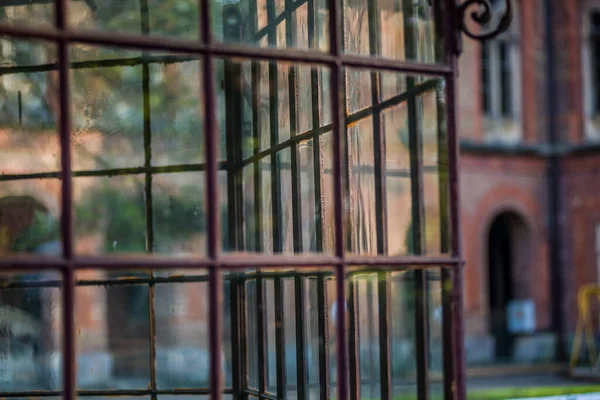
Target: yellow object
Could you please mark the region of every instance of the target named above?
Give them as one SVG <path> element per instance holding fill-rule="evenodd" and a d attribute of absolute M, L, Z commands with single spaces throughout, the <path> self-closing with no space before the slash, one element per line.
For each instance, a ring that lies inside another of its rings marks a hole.
<path fill-rule="evenodd" d="M 587 343 L 589 360 L 593 370 L 599 367 L 598 363 L 599 359 L 597 355 L 590 312 L 590 299 L 595 295 L 600 303 L 600 286 L 595 284 L 586 284 L 579 289 L 578 296 L 578 313 L 579 313 L 569 367 L 572 375 L 579 359 L 582 341 L 584 334 Z"/>

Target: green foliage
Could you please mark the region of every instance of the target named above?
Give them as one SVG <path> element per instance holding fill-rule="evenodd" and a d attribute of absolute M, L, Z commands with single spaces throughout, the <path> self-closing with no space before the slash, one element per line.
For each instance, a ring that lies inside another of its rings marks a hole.
<path fill-rule="evenodd" d="M 42 244 L 57 240 L 60 238 L 60 226 L 59 221 L 51 217 L 48 213 L 41 210 L 36 210 L 32 224 L 15 238 L 12 245 L 12 250 L 16 252 L 32 252 Z"/>
<path fill-rule="evenodd" d="M 145 199 L 142 185 L 132 192 L 107 186 L 91 191 L 76 208 L 76 217 L 78 234 L 82 235 L 100 232 L 104 232 L 105 252 L 146 252 L 146 228 Z M 194 187 L 183 187 L 177 195 L 155 196 L 152 206 L 154 227 L 161 227 L 155 230 L 155 242 L 160 243 L 162 248 L 168 248 L 173 244 L 186 239 L 192 234 L 205 231 L 205 215 L 202 197 L 198 195 L 198 189 Z M 106 222 L 106 226 L 100 226 Z"/>

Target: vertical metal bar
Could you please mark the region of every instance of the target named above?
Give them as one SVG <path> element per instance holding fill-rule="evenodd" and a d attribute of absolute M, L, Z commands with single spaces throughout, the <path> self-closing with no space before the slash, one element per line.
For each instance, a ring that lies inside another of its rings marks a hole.
<path fill-rule="evenodd" d="M 455 257 L 461 257 L 459 210 L 460 210 L 458 180 L 458 164 L 459 160 L 455 116 L 455 100 L 456 96 L 455 82 L 456 78 L 453 76 L 447 80 L 446 99 L 447 99 L 448 133 L 449 162 L 450 192 L 451 249 Z M 452 288 L 452 300 L 453 353 L 454 385 L 456 389 L 455 398 L 461 400 L 466 399 L 465 386 L 465 367 L 463 355 L 464 351 L 463 308 L 463 266 L 462 264 L 453 269 Z"/>
<path fill-rule="evenodd" d="M 311 101 L 313 138 L 313 170 L 315 210 L 315 230 L 314 247 L 310 251 L 322 252 L 324 247 L 323 222 L 324 199 L 322 197 L 322 190 L 324 176 L 322 154 L 322 141 L 321 137 L 318 133 L 318 129 L 322 123 L 321 96 L 322 90 L 319 78 L 319 68 L 311 65 Z M 318 36 L 315 31 L 318 17 L 315 5 L 315 0 L 307 0 L 308 26 L 307 26 L 309 46 L 312 48 L 317 46 L 316 40 Z"/>
<path fill-rule="evenodd" d="M 144 154 L 145 181 L 144 188 L 146 231 L 146 251 L 152 254 L 154 247 L 153 206 L 152 177 L 151 169 L 152 165 L 152 150 L 151 145 L 152 141 L 151 124 L 150 93 L 150 73 L 149 64 L 146 59 L 149 53 L 145 51 L 141 53 L 143 58 L 142 67 L 142 85 L 143 107 L 143 132 Z M 151 390 L 155 391 L 157 387 L 156 374 L 156 321 L 154 309 L 155 301 L 155 285 L 150 282 L 148 291 L 149 313 L 149 329 L 150 357 L 149 361 L 150 379 L 150 386 Z M 141 30 L 143 35 L 149 35 L 149 13 L 148 0 L 140 0 Z M 150 278 L 154 278 L 154 270 L 149 270 Z M 157 399 L 156 393 L 152 393 L 151 398 L 153 400 Z"/>
<path fill-rule="evenodd" d="M 22 94 L 20 90 L 18 92 L 18 116 L 19 126 L 22 126 Z"/>
<path fill-rule="evenodd" d="M 207 225 L 208 230 L 207 249 L 208 258 L 218 261 L 220 232 L 218 186 L 217 173 L 218 135 L 216 119 L 213 60 L 209 53 L 203 59 L 203 63 L 205 106 L 205 142 Z M 210 356 L 210 394 L 212 400 L 221 400 L 222 379 L 221 368 L 222 283 L 221 272 L 216 264 L 209 270 L 209 334 Z M 211 20 L 211 0 L 199 0 L 200 18 L 200 40 L 208 44 L 212 43 Z"/>
<path fill-rule="evenodd" d="M 307 383 L 308 377 L 308 370 L 306 360 L 306 332 L 305 309 L 306 305 L 305 294 L 305 279 L 301 276 L 295 276 L 295 295 L 296 349 L 297 379 L 297 399 L 302 400 L 308 399 Z"/>
<path fill-rule="evenodd" d="M 300 172 L 298 166 L 298 147 L 296 143 L 292 143 L 290 151 L 291 155 L 292 206 L 293 241 L 294 253 L 300 253 L 303 251 L 302 244 L 302 212 Z M 296 136 L 298 128 L 298 119 L 297 66 L 293 64 L 289 66 L 288 73 L 289 115 L 290 137 Z M 288 48 L 293 48 L 295 39 L 295 33 L 293 17 L 294 15 L 293 9 L 294 5 L 293 0 L 285 0 L 286 43 Z"/>
<path fill-rule="evenodd" d="M 268 362 L 266 356 L 266 330 L 265 328 L 266 324 L 264 296 L 265 292 L 264 278 L 259 274 L 256 280 L 256 297 L 257 319 L 257 330 L 258 346 L 257 350 L 258 356 L 258 387 L 259 393 L 263 394 L 266 393 L 267 387 L 267 368 Z"/>
<path fill-rule="evenodd" d="M 358 300 L 358 285 L 356 277 L 348 277 L 348 284 L 349 288 L 348 299 L 349 329 L 348 328 L 349 346 L 349 370 L 350 398 L 357 400 L 361 398 L 360 356 L 359 347 L 359 328 L 358 323 L 359 319 Z M 337 312 L 341 312 L 342 308 Z"/>
<path fill-rule="evenodd" d="M 260 62 L 256 61 L 252 61 L 251 68 L 252 105 L 253 135 L 253 155 L 259 154 L 261 148 L 262 132 L 262 126 L 260 118 L 261 99 L 260 94 L 261 77 L 260 70 Z M 256 251 L 263 252 L 263 237 L 262 226 L 263 222 L 262 209 L 262 203 L 263 199 L 262 192 L 262 175 L 261 160 L 257 159 L 254 163 L 254 211 L 255 237 Z M 256 33 L 258 25 L 258 5 L 255 0 L 249 4 L 251 16 L 252 31 Z"/>
<path fill-rule="evenodd" d="M 307 399 L 307 378 L 308 374 L 306 362 L 306 325 L 304 308 L 305 304 L 305 284 L 303 276 L 295 276 L 294 281 L 295 300 L 296 356 L 297 388 L 297 398 L 301 400 Z M 292 199 L 293 244 L 295 253 L 303 252 L 302 223 L 301 181 L 298 163 L 298 145 L 294 142 L 291 147 Z M 290 65 L 288 79 L 290 137 L 296 136 L 298 128 L 297 69 L 296 65 Z M 295 30 L 293 9 L 294 5 L 293 0 L 285 0 L 286 44 L 288 48 L 294 47 L 296 34 Z"/>
<path fill-rule="evenodd" d="M 391 281 L 391 274 L 388 272 L 378 272 L 378 307 L 379 329 L 379 342 L 380 364 L 380 395 L 382 400 L 392 400 L 392 394 L 391 361 L 390 359 L 391 347 L 390 327 Z"/>
<path fill-rule="evenodd" d="M 425 253 L 424 196 L 423 183 L 422 136 L 419 124 L 421 110 L 420 103 L 412 94 L 407 101 L 409 137 L 412 207 L 412 222 L 414 250 L 415 255 L 420 255 Z M 427 285 L 426 278 L 426 272 L 418 269 L 415 273 L 415 335 L 417 374 L 417 391 L 419 400 L 426 400 L 428 396 L 428 343 L 426 289 Z M 414 2 L 410 0 L 403 0 L 403 8 L 405 32 L 405 50 L 407 59 L 416 59 L 417 54 L 418 32 L 415 22 L 417 14 Z M 406 88 L 410 91 L 415 85 L 415 77 L 406 77 Z"/>
<path fill-rule="evenodd" d="M 460 39 L 457 15 L 457 9 L 455 0 L 446 0 L 444 4 L 449 15 L 445 27 L 445 53 L 450 66 L 455 73 L 447 78 L 445 92 L 447 124 L 446 124 L 448 156 L 448 165 L 450 221 L 450 247 L 453 256 L 460 258 L 462 252 L 460 238 L 460 227 L 459 172 L 459 155 L 457 131 L 456 84 L 457 63 L 456 55 L 460 47 Z M 461 264 L 451 271 L 451 295 L 446 295 L 444 307 L 446 311 L 444 316 L 444 323 L 451 322 L 449 330 L 444 329 L 445 341 L 451 343 L 452 355 L 452 361 L 445 362 L 444 368 L 445 382 L 445 395 L 457 400 L 462 400 L 466 399 L 465 386 L 465 361 L 463 355 L 464 340 L 463 335 L 463 265 Z"/>
<path fill-rule="evenodd" d="M 376 218 L 377 244 L 377 254 L 387 254 L 387 223 L 385 168 L 385 141 L 382 117 L 380 109 L 376 107 L 373 111 L 374 159 L 375 193 Z M 379 9 L 378 0 L 373 0 L 368 2 L 368 23 L 370 54 L 375 58 L 380 52 L 380 37 L 381 31 L 379 21 Z M 370 75 L 371 85 L 371 103 L 374 107 L 381 102 L 381 71 L 372 70 Z"/>
<path fill-rule="evenodd" d="M 375 191 L 376 209 L 381 211 L 376 214 L 377 254 L 387 254 L 388 248 L 386 187 L 385 168 L 386 162 L 385 158 L 386 152 L 383 115 L 377 107 L 373 114 L 374 151 L 375 183 Z M 379 333 L 379 347 L 380 395 L 382 400 L 392 400 L 390 352 L 391 348 L 389 330 L 389 312 L 388 308 L 391 289 L 390 272 L 379 272 L 378 277 L 378 311 Z M 368 3 L 369 37 L 370 55 L 375 56 L 381 53 L 381 29 L 379 21 L 379 5 L 377 0 Z M 381 102 L 381 72 L 371 71 L 371 101 L 374 106 Z"/>
<path fill-rule="evenodd" d="M 344 234 L 343 212 L 344 208 L 342 168 L 342 142 L 341 137 L 345 119 L 345 113 L 342 107 L 344 99 L 344 89 L 342 85 L 345 85 L 341 63 L 337 63 L 332 66 L 331 77 L 331 104 L 333 124 L 333 171 L 334 191 L 335 255 L 344 259 L 346 246 Z M 345 303 L 346 302 L 345 265 L 343 262 L 336 266 L 336 282 L 338 311 L 336 317 L 337 363 L 337 386 L 339 400 L 348 400 L 348 364 Z M 339 57 L 343 50 L 341 46 L 342 28 L 342 6 L 340 0 L 329 0 L 330 20 L 330 51 L 333 56 Z"/>
<path fill-rule="evenodd" d="M 74 307 L 75 299 L 75 272 L 70 262 L 73 258 L 73 240 L 72 179 L 70 136 L 71 118 L 70 120 L 69 65 L 68 40 L 61 40 L 57 42 L 58 62 L 60 119 L 59 124 L 59 137 L 61 153 L 61 179 L 62 183 L 61 200 L 61 225 L 63 257 L 66 261 L 62 271 L 62 275 L 64 283 L 63 298 L 63 386 L 64 400 L 75 400 L 76 394 L 75 388 L 76 384 L 76 363 Z M 67 0 L 55 0 L 55 25 L 57 29 L 64 30 L 68 28 L 67 18 L 68 14 Z"/>
<path fill-rule="evenodd" d="M 247 374 L 245 373 L 246 367 L 247 351 L 244 338 L 245 317 L 245 296 L 244 279 L 240 277 L 233 277 L 230 279 L 231 323 L 232 357 L 232 376 L 233 396 L 234 400 L 240 400 L 244 399 L 244 388 L 247 387 Z"/>
<path fill-rule="evenodd" d="M 450 250 L 449 187 L 447 133 L 445 99 L 445 82 L 440 80 L 436 88 L 437 121 L 438 153 L 438 172 L 440 219 L 440 251 L 445 254 Z M 443 352 L 443 360 L 444 390 L 445 398 L 452 399 L 454 395 L 453 381 L 453 361 L 452 326 L 452 270 L 444 267 L 441 271 L 442 291 L 442 308 Z"/>
<path fill-rule="evenodd" d="M 318 324 L 319 352 L 318 356 L 319 360 L 319 374 L 320 400 L 329 400 L 330 395 L 329 352 L 329 331 L 328 308 L 327 286 L 325 278 L 321 275 L 317 279 L 317 294 Z"/>
<path fill-rule="evenodd" d="M 274 281 L 275 301 L 275 331 L 276 353 L 277 397 L 281 400 L 286 398 L 287 388 L 285 357 L 285 331 L 284 326 L 285 322 L 284 317 L 284 297 L 283 278 L 277 276 Z"/>
<path fill-rule="evenodd" d="M 283 252 L 282 223 L 281 190 L 280 179 L 280 168 L 278 156 L 277 152 L 272 152 L 271 157 L 271 184 L 272 206 L 272 227 L 274 252 L 279 253 Z M 277 61 L 269 61 L 269 85 L 270 137 L 270 144 L 272 148 L 275 148 L 279 140 L 279 121 L 278 84 Z M 275 5 L 274 0 L 267 0 L 267 11 L 268 25 L 271 26 L 275 17 Z M 277 43 L 276 32 L 276 27 L 273 26 L 269 29 L 268 38 L 269 45 L 274 47 Z"/>
<path fill-rule="evenodd" d="M 276 327 L 275 331 L 276 351 L 277 397 L 281 399 L 285 398 L 286 392 L 285 353 L 285 339 L 283 307 L 283 285 L 282 278 L 278 277 L 274 281 L 275 301 L 275 321 Z M 271 169 L 273 246 L 275 254 L 283 252 L 283 234 L 280 174 L 280 168 L 278 154 L 274 151 L 271 156 Z M 270 121 L 270 147 L 275 148 L 279 140 L 279 114 L 278 91 L 278 74 L 276 61 L 270 61 L 269 66 L 269 87 L 270 97 L 269 101 Z M 277 46 L 276 26 L 273 22 L 275 18 L 275 0 L 267 0 L 267 17 L 270 28 L 268 32 L 268 44 L 273 47 Z"/>

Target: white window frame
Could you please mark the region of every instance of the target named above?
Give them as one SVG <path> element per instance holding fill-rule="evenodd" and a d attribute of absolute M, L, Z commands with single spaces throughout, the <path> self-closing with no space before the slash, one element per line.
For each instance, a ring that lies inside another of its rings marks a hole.
<path fill-rule="evenodd" d="M 521 39 L 518 12 L 515 11 L 512 23 L 509 30 L 482 45 L 482 51 L 486 52 L 490 67 L 490 80 L 489 85 L 491 92 L 490 112 L 486 113 L 482 106 L 484 138 L 486 142 L 516 143 L 522 139 L 522 80 Z M 507 44 L 509 61 L 512 67 L 511 82 L 511 92 L 512 118 L 503 118 L 501 108 L 500 67 L 499 53 L 501 44 Z M 504 2 L 495 2 L 493 15 L 498 17 L 504 14 Z M 513 10 L 519 10 L 517 1 L 513 0 Z M 493 19 L 489 25 L 494 26 L 499 22 Z M 481 76 L 481 83 L 483 86 L 483 76 Z"/>
<path fill-rule="evenodd" d="M 593 12 L 600 12 L 600 2 L 596 2 L 592 4 L 588 4 L 583 8 L 581 22 L 582 35 L 581 46 L 582 80 L 583 85 L 582 92 L 583 96 L 584 130 L 585 139 L 589 141 L 600 141 L 600 112 L 595 112 L 596 106 L 596 100 L 595 91 L 600 90 L 600 82 L 594 82 L 592 65 L 593 61 L 592 54 L 591 21 L 591 16 Z"/>

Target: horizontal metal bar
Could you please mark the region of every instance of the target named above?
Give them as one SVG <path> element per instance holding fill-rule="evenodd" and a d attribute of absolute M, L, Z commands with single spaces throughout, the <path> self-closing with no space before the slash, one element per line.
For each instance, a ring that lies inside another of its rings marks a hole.
<path fill-rule="evenodd" d="M 173 55 L 160 55 L 156 56 L 148 55 L 143 55 L 139 57 L 133 57 L 102 59 L 96 60 L 77 61 L 69 63 L 69 69 L 85 69 L 108 68 L 123 66 L 124 67 L 131 67 L 146 64 L 161 64 L 165 65 L 191 61 L 201 61 L 201 56 Z M 27 65 L 22 65 L 6 66 L 0 67 L 0 75 L 7 75 L 19 73 L 29 73 L 46 72 L 58 70 L 58 63 L 45 63 L 47 64 Z"/>
<path fill-rule="evenodd" d="M 162 174 L 186 172 L 201 172 L 205 171 L 205 164 L 182 164 L 180 165 L 157 166 L 148 168 L 143 166 L 139 167 L 133 167 L 113 169 L 88 170 L 82 171 L 76 171 L 72 173 L 72 177 L 107 177 L 142 174 L 146 173 L 155 174 Z M 0 182 L 5 181 L 25 180 L 34 179 L 61 179 L 61 172 L 50 172 L 23 174 L 0 174 Z M 226 170 L 226 162 L 219 163 L 219 169 Z"/>
<path fill-rule="evenodd" d="M 88 286 L 111 286 L 134 285 L 144 284 L 146 285 L 165 284 L 209 282 L 208 275 L 175 275 L 164 277 L 126 277 L 89 280 L 84 279 L 75 281 L 75 286 L 83 287 Z M 297 277 L 314 278 L 322 277 L 325 278 L 333 278 L 335 274 L 333 270 L 297 271 L 288 271 L 278 272 L 259 270 L 258 271 L 248 272 L 241 276 L 239 274 L 223 276 L 225 281 L 229 280 L 242 278 L 248 280 L 259 278 L 273 279 L 274 278 L 293 278 Z M 42 280 L 20 281 L 17 275 L 14 281 L 8 282 L 4 282 L 0 290 L 11 289 L 53 287 L 63 287 L 63 281 L 54 279 Z M 434 269 L 438 270 L 439 266 L 404 267 L 398 268 L 387 266 L 376 267 L 369 266 L 358 269 L 352 269 L 347 271 L 346 276 L 349 277 L 357 275 L 371 274 L 381 272 L 388 272 L 392 270 L 407 271 L 415 268 L 428 269 Z M 431 282 L 442 280 L 435 278 L 430 278 L 427 280 Z M 411 279 L 403 278 L 403 282 L 411 281 Z"/>
<path fill-rule="evenodd" d="M 398 269 L 417 269 L 425 267 L 453 267 L 462 265 L 463 261 L 459 258 L 450 256 L 364 256 L 356 256 L 348 255 L 343 259 L 338 257 L 326 255 L 312 255 L 250 254 L 224 255 L 215 260 L 191 256 L 185 258 L 158 256 L 146 256 L 142 254 L 136 256 L 113 256 L 81 257 L 68 261 L 59 258 L 49 257 L 15 256 L 6 256 L 0 259 L 0 269 L 7 271 L 22 270 L 39 270 L 52 269 L 57 270 L 72 267 L 79 269 L 100 269 L 113 270 L 136 269 L 193 269 L 218 267 L 228 269 L 245 269 L 265 267 L 274 268 L 286 268 L 295 267 L 300 268 L 329 267 L 333 268 L 342 264 L 359 267 L 363 266 Z"/>
<path fill-rule="evenodd" d="M 252 47 L 234 44 L 214 43 L 208 45 L 195 41 L 156 36 L 143 36 L 113 32 L 91 31 L 60 30 L 40 27 L 28 27 L 0 24 L 0 36 L 55 41 L 65 41 L 117 47 L 132 48 L 138 50 L 148 50 L 171 51 L 177 53 L 187 53 L 220 57 L 227 57 L 286 61 L 309 64 L 342 65 L 360 68 L 373 68 L 424 75 L 450 76 L 453 72 L 451 67 L 440 64 L 426 64 L 415 62 L 369 57 L 365 57 L 345 54 L 337 56 L 313 50 L 285 49 Z"/>

